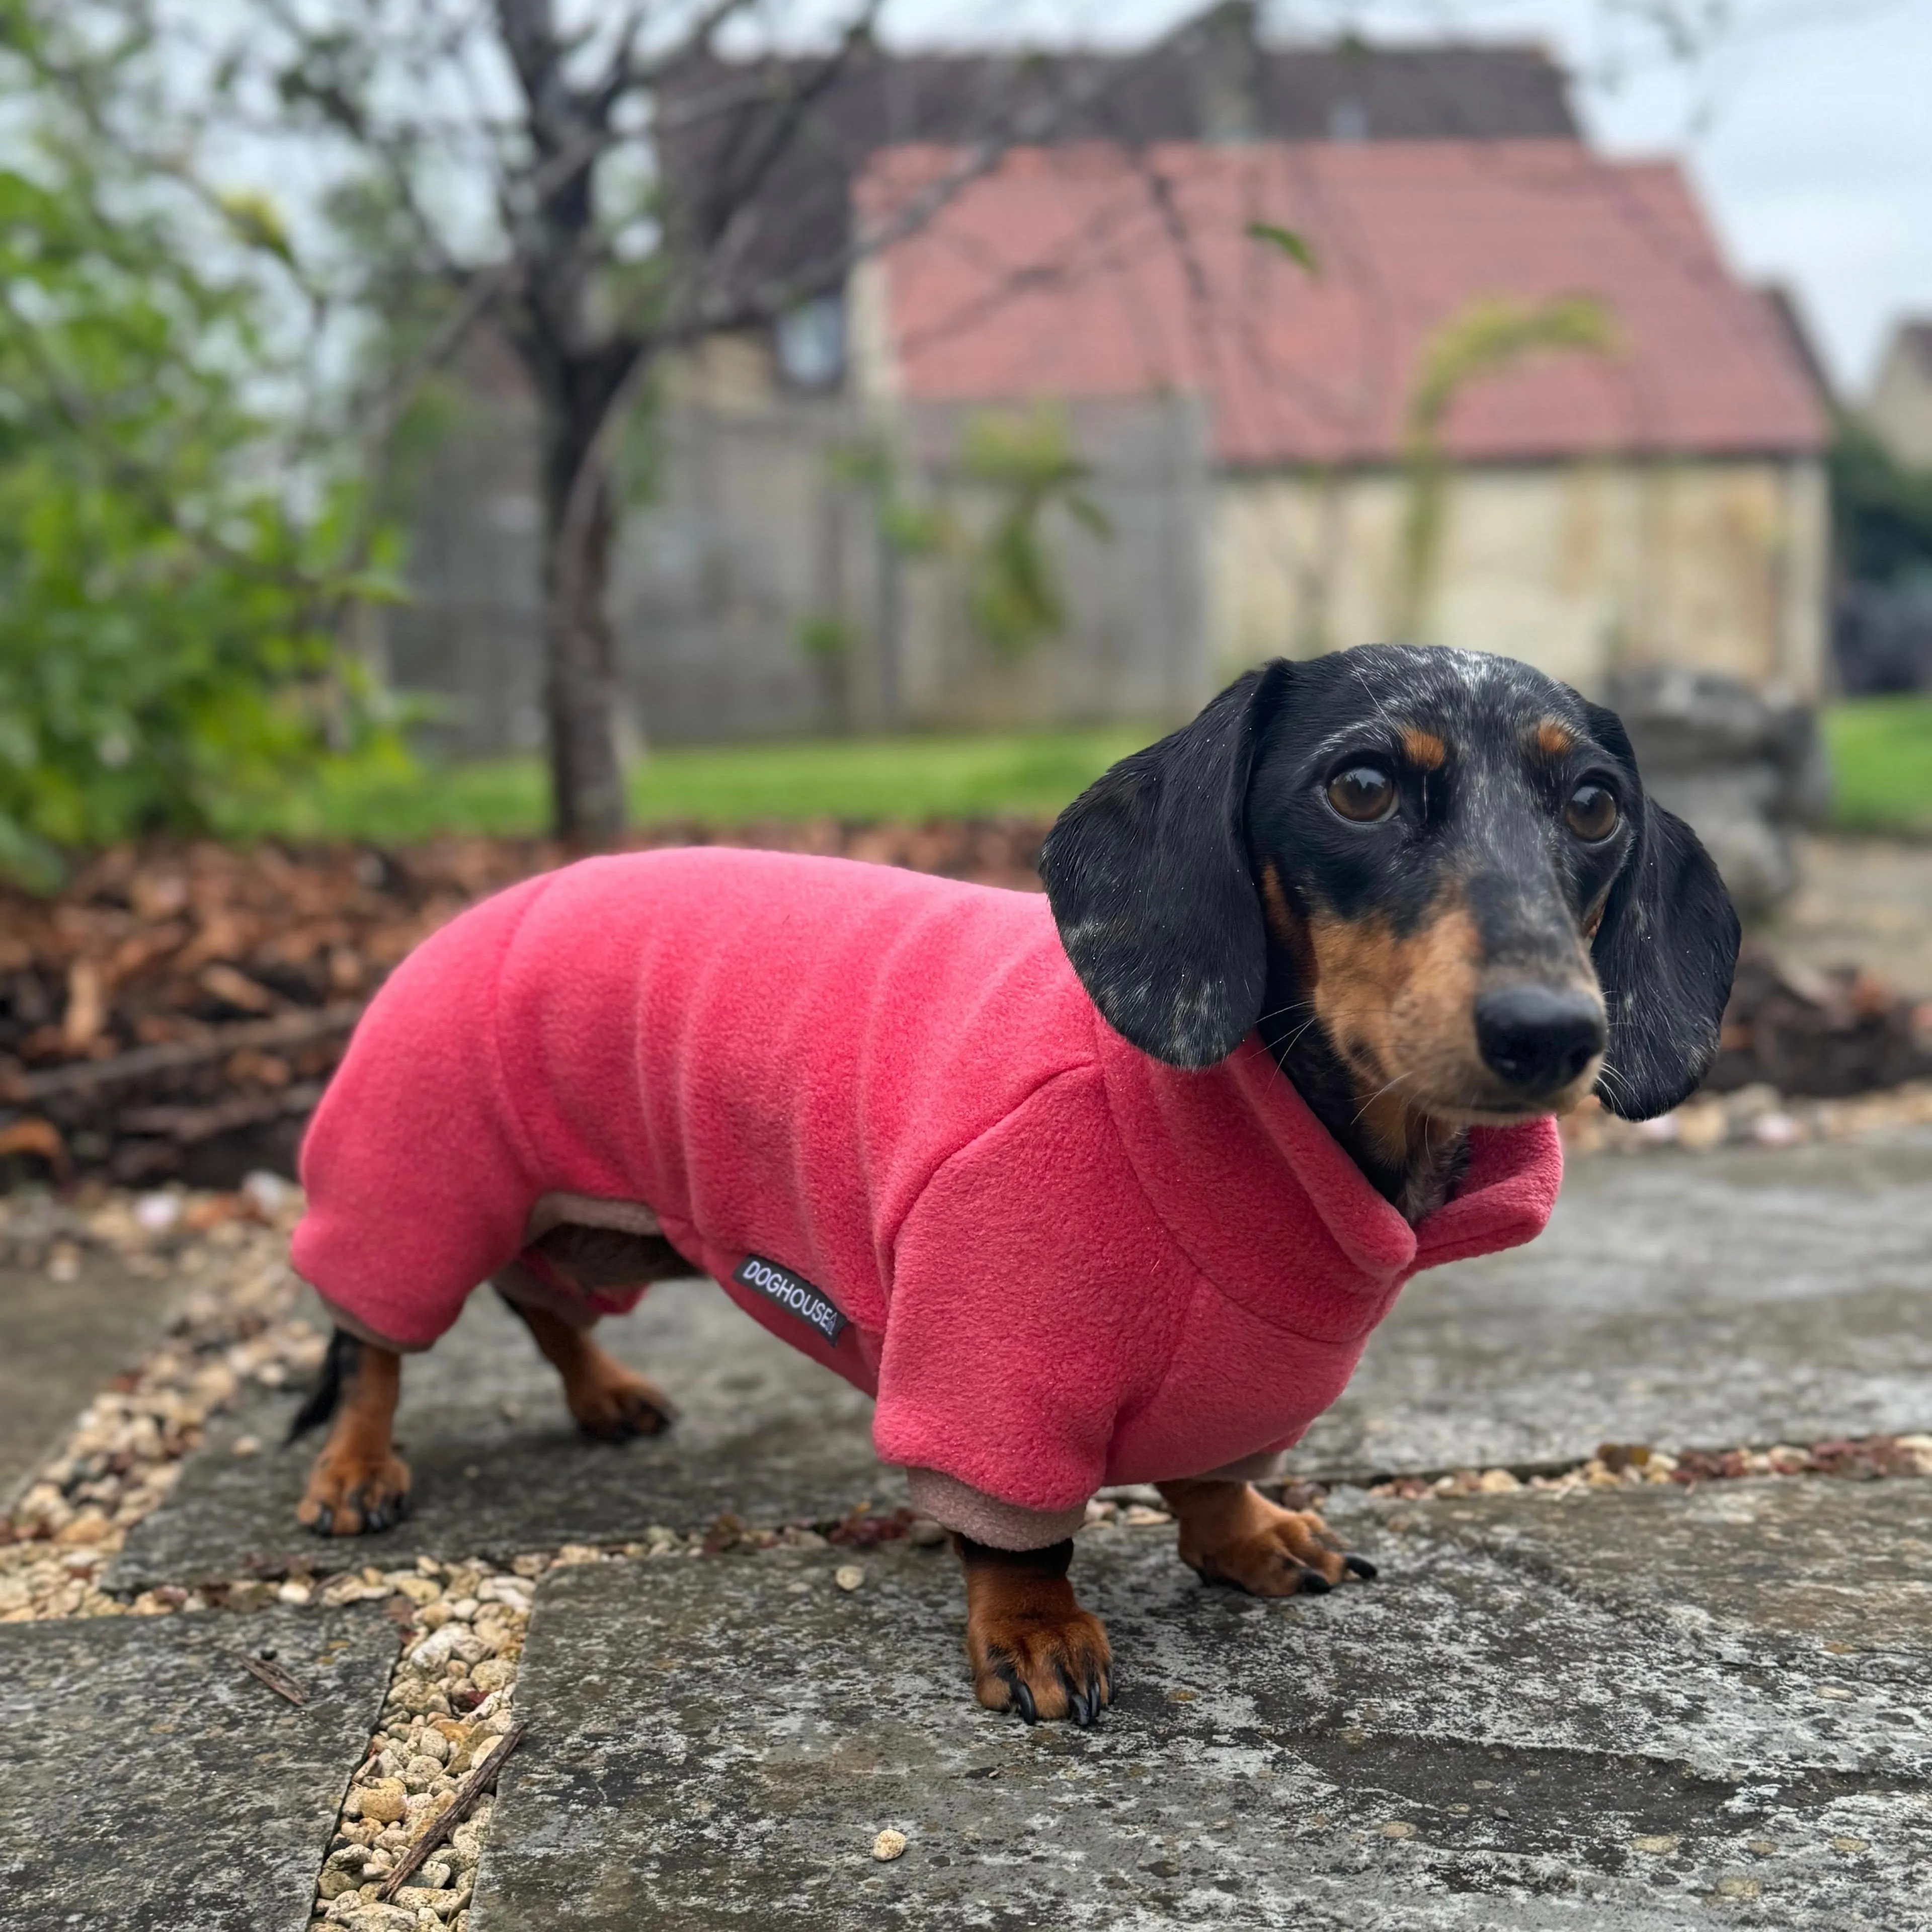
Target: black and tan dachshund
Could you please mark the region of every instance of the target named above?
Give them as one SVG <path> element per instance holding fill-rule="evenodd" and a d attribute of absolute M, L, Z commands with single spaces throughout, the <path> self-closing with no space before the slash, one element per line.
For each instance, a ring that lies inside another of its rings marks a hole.
<path fill-rule="evenodd" d="M 1714 1055 L 1738 946 L 1738 925 L 1715 869 L 1692 832 L 1646 796 L 1628 738 L 1616 716 L 1521 662 L 1450 650 L 1372 646 L 1304 662 L 1275 662 L 1238 680 L 1186 727 L 1114 766 L 1063 813 L 1045 845 L 1041 868 L 1064 953 L 1098 1011 L 1134 1048 L 1175 1067 L 1206 1068 L 1225 1060 L 1256 1028 L 1280 1070 L 1376 1191 L 1414 1224 L 1455 1196 L 1474 1127 L 1517 1124 L 1568 1110 L 1594 1091 L 1613 1114 L 1640 1120 L 1673 1108 L 1696 1087 Z M 1109 1694 L 1107 1641 L 1066 1580 L 1072 1543 L 1000 1550 L 959 1535 L 968 1583 L 968 1643 L 982 1700 L 1034 1717 L 1090 1718 Z M 324 1534 L 381 1528 L 405 1507 L 409 1479 L 390 1442 L 400 1370 L 396 1354 L 340 1331 L 303 1425 L 334 1418 L 300 1514 Z M 1162 1485 L 1179 1522 L 1180 1555 L 1203 1574 L 1268 1594 L 1329 1588 L 1369 1568 L 1336 1548 L 1316 1517 L 1277 1508 L 1246 1481 L 1220 1474 Z M 600 1349 L 584 1327 L 521 1307 L 581 1426 L 598 1436 L 652 1432 L 670 1413 L 657 1390 Z M 579 1288 L 691 1272 L 661 1234 L 562 1222 L 531 1240 L 536 1265 Z"/>

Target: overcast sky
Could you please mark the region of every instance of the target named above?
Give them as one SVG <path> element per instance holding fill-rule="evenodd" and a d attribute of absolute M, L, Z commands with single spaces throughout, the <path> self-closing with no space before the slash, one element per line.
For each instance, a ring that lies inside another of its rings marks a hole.
<path fill-rule="evenodd" d="M 1611 153 L 1675 153 L 1687 161 L 1731 260 L 1752 278 L 1779 278 L 1795 286 L 1835 374 L 1856 394 L 1868 383 L 1891 322 L 1906 310 L 1932 316 L 1932 0 L 1677 0 L 1682 14 L 1726 16 L 1708 57 L 1688 61 L 1668 53 L 1634 17 L 1645 10 L 1633 0 L 1275 0 L 1268 14 L 1276 33 L 1327 34 L 1350 22 L 1385 38 L 1485 34 L 1543 39 L 1582 77 L 1576 100 L 1594 140 Z M 896 44 L 964 42 L 1028 32 L 1040 38 L 1118 41 L 1143 36 L 1199 10 L 1199 0 L 898 0 L 886 14 Z"/>

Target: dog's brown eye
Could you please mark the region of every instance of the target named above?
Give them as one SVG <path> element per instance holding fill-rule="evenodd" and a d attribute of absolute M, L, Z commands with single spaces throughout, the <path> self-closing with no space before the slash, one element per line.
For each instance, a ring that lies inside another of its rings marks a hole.
<path fill-rule="evenodd" d="M 1601 842 L 1615 830 L 1619 821 L 1619 809 L 1615 795 L 1603 786 L 1587 783 L 1577 788 L 1570 799 L 1564 812 L 1567 824 L 1575 835 L 1588 843 Z"/>
<path fill-rule="evenodd" d="M 1366 765 L 1348 768 L 1331 779 L 1327 788 L 1328 801 L 1344 818 L 1356 822 L 1369 823 L 1385 819 L 1394 811 L 1396 800 L 1396 786 L 1389 773 L 1378 767 Z"/>

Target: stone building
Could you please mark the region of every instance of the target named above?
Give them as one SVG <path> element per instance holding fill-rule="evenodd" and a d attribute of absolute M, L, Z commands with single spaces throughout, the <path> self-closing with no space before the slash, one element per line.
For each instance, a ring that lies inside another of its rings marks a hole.
<path fill-rule="evenodd" d="M 1045 519 L 1069 611 L 1065 634 L 1043 650 L 1001 657 L 968 634 L 957 556 L 909 558 L 880 534 L 879 489 L 854 483 L 850 453 L 866 448 L 890 459 L 895 488 L 970 524 L 988 509 L 956 461 L 961 432 L 982 404 L 881 400 L 849 352 L 863 278 L 797 308 L 774 328 L 716 336 L 664 370 L 656 404 L 652 493 L 628 514 L 618 551 L 613 610 L 632 712 L 653 739 L 681 740 L 920 724 L 980 724 L 1178 715 L 1210 688 L 1219 662 L 1208 641 L 1209 400 L 1169 389 L 1060 400 L 1068 433 L 1093 470 L 1086 488 L 1113 535 L 1104 542 L 1063 516 Z M 748 283 L 784 282 L 850 248 L 855 182 L 883 149 L 906 142 L 968 140 L 1021 100 L 1054 142 L 1105 141 L 1126 155 L 1163 141 L 1341 142 L 1577 138 L 1562 72 L 1540 48 L 1520 44 L 1272 46 L 1257 35 L 1254 7 L 1234 0 L 1138 50 L 902 56 L 860 45 L 832 67 L 823 61 L 691 62 L 663 94 L 664 196 L 674 236 L 699 237 L 741 210 L 733 259 Z M 412 532 L 410 605 L 388 616 L 388 658 L 397 682 L 442 695 L 445 740 L 470 754 L 536 746 L 542 734 L 532 411 L 512 358 L 485 334 L 466 356 L 467 417 L 430 467 Z M 778 169 L 766 166 L 767 137 L 807 98 L 810 124 Z M 846 646 L 834 656 L 802 647 L 836 631 Z"/>
<path fill-rule="evenodd" d="M 632 711 L 662 741 L 862 729 L 1178 718 L 1246 662 L 1401 633 L 1518 655 L 1598 691 L 1619 671 L 1667 663 L 1805 698 L 1822 679 L 1827 560 L 1824 408 L 1798 347 L 1766 299 L 1732 277 L 1675 168 L 1605 162 L 1580 142 L 1558 68 L 1532 46 L 1269 46 L 1238 4 L 1220 7 L 1137 53 L 897 57 L 863 47 L 829 76 L 809 63 L 695 63 L 668 90 L 664 187 L 674 237 L 746 210 L 737 272 L 779 284 L 838 254 L 951 165 L 997 102 L 1040 104 L 1053 145 L 1017 148 L 914 231 L 770 329 L 716 336 L 664 369 L 653 424 L 651 490 L 628 512 L 617 548 L 613 610 Z M 434 466 L 412 547 L 415 603 L 389 626 L 397 682 L 449 694 L 449 734 L 468 752 L 535 746 L 541 735 L 532 418 L 512 363 L 483 341 L 472 362 L 476 408 Z M 1040 518 L 1066 614 L 1060 635 L 1024 652 L 992 650 L 968 620 L 975 542 L 1001 506 L 962 454 L 977 424 L 1031 417 L 1058 424 L 1096 518 Z M 1418 434 L 1420 387 L 1459 328 L 1582 300 L 1601 320 L 1601 346 L 1466 371 L 1432 434 Z M 758 172 L 771 118 L 812 89 L 812 135 L 785 168 Z M 896 536 L 910 508 L 958 539 L 921 549 Z"/>
<path fill-rule="evenodd" d="M 1210 422 L 1204 570 L 1211 676 L 1278 650 L 1306 653 L 1395 633 L 1520 656 L 1589 690 L 1643 664 L 1674 664 L 1808 698 L 1824 680 L 1828 544 L 1823 407 L 1771 305 L 1729 273 L 1679 172 L 1669 164 L 1612 164 L 1570 142 L 1164 145 L 1131 158 L 1100 146 L 1022 152 L 957 196 L 934 221 L 858 270 L 853 346 L 855 386 L 880 407 L 1175 394 L 1200 398 Z M 946 150 L 883 153 L 859 185 L 860 204 L 879 219 L 952 164 Z M 1516 321 L 1550 308 L 1594 318 L 1582 346 L 1495 351 Z M 1432 372 L 1456 364 L 1463 368 L 1433 430 L 1424 404 Z"/>
<path fill-rule="evenodd" d="M 1920 317 L 1904 320 L 1895 326 L 1886 347 L 1863 413 L 1870 426 L 1900 463 L 1916 468 L 1932 469 L 1932 319 Z"/>

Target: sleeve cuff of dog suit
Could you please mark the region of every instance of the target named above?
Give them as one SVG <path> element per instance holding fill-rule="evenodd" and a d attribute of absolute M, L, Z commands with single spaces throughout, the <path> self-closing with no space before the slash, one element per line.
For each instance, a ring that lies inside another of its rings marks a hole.
<path fill-rule="evenodd" d="M 1048 1546 L 1071 1538 L 1085 1522 L 1085 1504 L 1060 1511 L 1035 1511 L 1006 1503 L 939 1471 L 914 1467 L 906 1472 L 914 1509 L 975 1541 L 1000 1549 L 1024 1550 Z"/>

